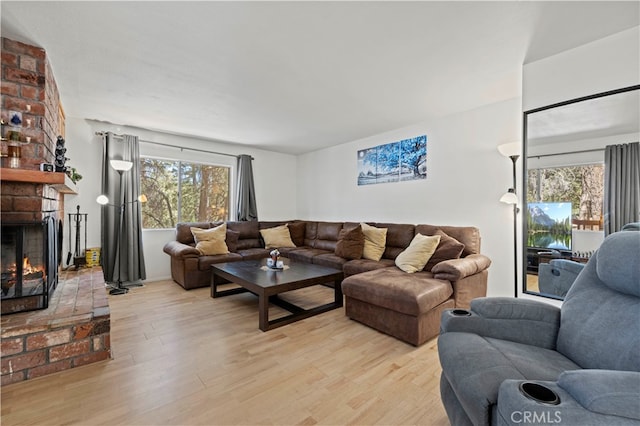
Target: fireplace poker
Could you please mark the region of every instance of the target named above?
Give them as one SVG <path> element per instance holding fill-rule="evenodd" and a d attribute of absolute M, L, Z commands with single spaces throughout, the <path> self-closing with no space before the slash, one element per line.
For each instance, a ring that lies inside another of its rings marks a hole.
<path fill-rule="evenodd" d="M 66 265 L 69 266 L 71 261 L 72 256 L 71 247 L 71 235 L 72 221 L 71 214 L 69 214 L 68 239 L 68 252 L 66 261 Z"/>
<path fill-rule="evenodd" d="M 74 219 L 76 223 L 75 244 L 76 242 L 74 255 L 77 259 L 80 255 L 80 242 L 81 220 L 80 207 L 81 206 L 77 205 L 77 212 Z"/>
<path fill-rule="evenodd" d="M 69 214 L 70 229 L 72 219 L 75 223 L 75 248 L 73 265 L 77 268 L 86 264 L 86 259 L 84 254 L 82 254 L 81 243 L 81 231 L 83 218 L 85 223 L 85 248 L 86 250 L 87 238 L 87 218 L 88 214 L 84 213 L 80 213 L 80 207 L 78 204 L 77 209 L 77 213 Z M 71 235 L 69 235 L 70 243 L 71 247 Z M 69 255 L 71 254 L 69 251 Z"/>
<path fill-rule="evenodd" d="M 84 214 L 85 224 L 84 242 L 85 256 L 86 256 L 87 244 L 87 234 L 88 230 L 87 221 L 87 214 Z M 85 258 L 85 263 L 86 261 L 86 257 Z"/>

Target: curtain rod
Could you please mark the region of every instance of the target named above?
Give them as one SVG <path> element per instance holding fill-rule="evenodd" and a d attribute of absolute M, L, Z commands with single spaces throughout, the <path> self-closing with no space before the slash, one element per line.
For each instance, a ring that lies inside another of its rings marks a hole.
<path fill-rule="evenodd" d="M 213 154 L 234 157 L 238 159 L 239 155 L 218 152 L 201 149 L 196 148 L 184 147 L 163 143 L 158 142 L 139 139 L 139 142 L 147 143 L 152 144 L 159 145 L 172 148 L 177 148 L 181 150 L 188 150 L 209 153 Z M 105 136 L 107 132 L 95 132 L 95 134 L 101 136 Z M 121 139 L 125 136 L 113 133 L 114 137 Z M 255 158 L 251 157 L 252 161 Z"/>
<path fill-rule="evenodd" d="M 527 159 L 536 158 L 540 159 L 539 158 L 555 156 L 573 154 L 578 154 L 583 153 L 594 152 L 605 151 L 605 149 L 603 148 L 597 148 L 599 149 L 580 150 L 576 151 L 566 152 L 547 154 L 535 155 L 527 156 Z"/>

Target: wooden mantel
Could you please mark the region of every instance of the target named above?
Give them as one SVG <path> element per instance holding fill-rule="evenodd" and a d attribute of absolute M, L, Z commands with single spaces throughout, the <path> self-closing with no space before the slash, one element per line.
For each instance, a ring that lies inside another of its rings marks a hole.
<path fill-rule="evenodd" d="M 0 180 L 2 181 L 23 182 L 49 185 L 53 187 L 61 193 L 68 194 L 78 194 L 77 187 L 65 173 L 57 172 L 46 172 L 35 170 L 4 168 L 0 168 Z"/>

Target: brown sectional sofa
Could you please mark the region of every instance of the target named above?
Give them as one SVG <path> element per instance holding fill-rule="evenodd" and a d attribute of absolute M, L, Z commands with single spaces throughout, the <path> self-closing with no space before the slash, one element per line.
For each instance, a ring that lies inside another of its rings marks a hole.
<path fill-rule="evenodd" d="M 345 311 L 349 317 L 414 345 L 420 345 L 438 334 L 441 311 L 450 308 L 468 309 L 471 299 L 486 295 L 488 268 L 491 261 L 480 253 L 480 234 L 476 227 L 443 226 L 384 223 L 367 223 L 378 228 L 387 228 L 386 248 L 380 261 L 364 259 L 349 260 L 338 256 L 334 252 L 339 239 L 340 230 L 356 228 L 360 222 L 295 221 L 274 222 L 227 222 L 227 244 L 231 253 L 225 255 L 203 256 L 196 249 L 190 227 L 209 228 L 221 224 L 205 222 L 177 224 L 176 240 L 165 244 L 164 251 L 171 256 L 172 279 L 186 289 L 208 286 L 210 282 L 210 265 L 216 263 L 267 258 L 270 250 L 265 249 L 259 230 L 288 223 L 292 241 L 297 247 L 280 249 L 281 254 L 293 261 L 312 263 L 341 269 L 345 276 L 341 286 L 345 297 Z M 425 270 L 411 274 L 404 272 L 395 266 L 394 259 L 407 248 L 416 234 L 433 235 L 439 230 L 465 245 L 460 258 L 442 260 L 434 265 L 428 264 Z"/>

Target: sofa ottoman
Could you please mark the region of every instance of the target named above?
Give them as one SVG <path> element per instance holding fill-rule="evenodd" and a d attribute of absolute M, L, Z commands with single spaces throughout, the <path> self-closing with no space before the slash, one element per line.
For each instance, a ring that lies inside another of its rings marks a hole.
<path fill-rule="evenodd" d="M 454 308 L 453 289 L 450 281 L 433 278 L 433 273 L 424 271 L 411 274 L 407 274 L 395 266 L 370 271 L 350 276 L 342 282 L 342 291 L 346 298 L 345 309 L 348 317 L 413 345 L 419 346 L 439 333 L 440 319 L 443 310 Z"/>

